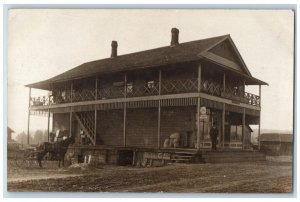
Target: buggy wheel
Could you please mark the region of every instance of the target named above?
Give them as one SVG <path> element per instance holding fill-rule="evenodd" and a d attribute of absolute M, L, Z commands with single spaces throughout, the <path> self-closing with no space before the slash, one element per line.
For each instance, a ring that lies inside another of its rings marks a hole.
<path fill-rule="evenodd" d="M 16 159 L 14 162 L 15 166 L 19 168 L 24 168 L 25 161 L 24 163 L 25 160 L 23 159 Z"/>

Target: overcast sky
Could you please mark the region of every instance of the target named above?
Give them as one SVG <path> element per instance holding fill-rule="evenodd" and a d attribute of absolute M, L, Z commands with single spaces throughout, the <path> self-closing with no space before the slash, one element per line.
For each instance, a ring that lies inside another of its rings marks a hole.
<path fill-rule="evenodd" d="M 202 10 L 198 9 L 184 10 L 110 10 L 104 9 L 100 10 L 32 10 L 9 10 L 8 46 L 8 125 L 17 132 L 27 131 L 28 88 L 23 85 L 47 79 L 88 61 L 110 57 L 112 39 L 118 41 L 118 55 L 170 45 L 171 28 L 176 27 L 180 30 L 179 41 L 184 42 L 222 35 L 230 34 L 245 62 L 253 76 L 270 84 L 262 87 L 262 118 L 261 125 L 262 129 L 292 130 L 293 122 L 293 68 L 294 18 L 292 10 Z M 33 117 L 31 123 L 31 129 L 47 129 L 47 118 Z M 33 90 L 33 95 L 44 95 L 43 92 Z M 258 95 L 258 87 L 248 90 Z"/>

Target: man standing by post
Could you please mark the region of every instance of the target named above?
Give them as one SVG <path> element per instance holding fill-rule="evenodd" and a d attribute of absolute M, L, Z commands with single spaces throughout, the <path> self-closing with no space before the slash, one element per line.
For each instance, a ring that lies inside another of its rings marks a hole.
<path fill-rule="evenodd" d="M 216 150 L 217 140 L 218 133 L 218 129 L 217 129 L 215 124 L 214 123 L 210 131 L 210 136 L 212 143 L 212 150 Z"/>

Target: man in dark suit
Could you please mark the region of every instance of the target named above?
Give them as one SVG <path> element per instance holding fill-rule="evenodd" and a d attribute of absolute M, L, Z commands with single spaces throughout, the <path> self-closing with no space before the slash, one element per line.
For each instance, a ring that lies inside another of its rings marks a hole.
<path fill-rule="evenodd" d="M 212 150 L 216 150 L 217 140 L 218 133 L 218 129 L 217 129 L 216 125 L 213 125 L 210 131 L 210 136 L 212 143 Z"/>

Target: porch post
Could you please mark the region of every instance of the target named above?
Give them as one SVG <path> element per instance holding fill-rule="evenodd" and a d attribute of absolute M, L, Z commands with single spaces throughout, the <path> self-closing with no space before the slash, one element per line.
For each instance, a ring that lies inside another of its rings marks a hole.
<path fill-rule="evenodd" d="M 200 133 L 200 114 L 201 100 L 199 95 L 197 98 L 197 149 L 200 150 L 200 140 L 201 142 Z M 199 63 L 198 68 L 198 91 L 200 94 L 201 90 L 201 81 L 202 83 L 201 78 L 202 68 L 201 63 Z"/>
<path fill-rule="evenodd" d="M 126 146 L 126 121 L 127 115 L 126 102 L 124 102 L 124 109 L 123 116 L 124 114 L 123 121 L 123 136 L 124 140 L 123 144 L 125 148 Z M 124 79 L 124 96 L 126 99 L 127 95 L 127 75 L 125 72 Z"/>
<path fill-rule="evenodd" d="M 99 99 L 98 98 L 98 77 L 96 77 L 95 86 L 95 100 Z"/>
<path fill-rule="evenodd" d="M 94 119 L 94 135 L 95 133 L 94 140 L 96 146 L 97 132 L 97 107 L 95 104 L 94 109 L 94 114 L 95 112 Z M 96 77 L 95 86 L 95 100 L 97 100 L 98 86 L 98 77 Z"/>
<path fill-rule="evenodd" d="M 70 94 L 71 104 L 73 100 L 73 83 L 72 81 L 70 90 Z"/>
<path fill-rule="evenodd" d="M 261 110 L 260 108 L 259 115 L 259 119 L 258 134 L 258 150 L 260 150 L 260 136 L 261 122 Z M 259 96 L 260 102 L 259 100 L 259 105 L 261 108 L 261 100 L 262 102 L 261 95 L 261 85 L 259 85 Z"/>
<path fill-rule="evenodd" d="M 224 148 L 224 144 L 225 130 L 225 105 L 226 107 L 225 103 L 223 103 L 222 118 L 222 148 Z"/>
<path fill-rule="evenodd" d="M 224 71 L 223 78 L 223 92 L 225 92 L 226 86 L 226 75 Z"/>
<path fill-rule="evenodd" d="M 50 126 L 50 108 L 48 108 L 48 116 L 47 129 L 48 141 L 49 143 L 50 137 L 50 128 L 49 130 Z"/>
<path fill-rule="evenodd" d="M 70 109 L 70 124 L 69 128 L 70 126 L 69 131 L 69 135 L 71 138 L 72 134 L 72 110 L 73 110 L 71 106 Z M 71 89 L 70 87 L 71 93 L 70 92 L 71 99 L 71 104 L 73 100 L 73 82 L 71 82 Z"/>
<path fill-rule="evenodd" d="M 70 124 L 69 129 L 69 136 L 72 137 L 72 107 L 70 107 L 70 121 L 69 126 Z"/>
<path fill-rule="evenodd" d="M 29 135 L 30 125 L 30 109 L 31 95 L 31 88 L 29 88 L 29 97 L 28 101 L 29 99 L 28 108 L 28 117 L 27 132 L 27 144 L 29 144 L 29 139 L 30 133 Z"/>
<path fill-rule="evenodd" d="M 158 103 L 158 149 L 160 148 L 161 136 L 161 101 L 159 98 Z M 159 90 L 158 88 L 159 92 L 159 95 L 161 95 L 161 69 L 159 69 Z"/>
<path fill-rule="evenodd" d="M 223 103 L 222 118 L 222 148 L 224 148 L 225 134 L 225 103 Z M 226 91 L 226 75 L 224 71 L 223 76 L 223 93 L 227 92 Z"/>
<path fill-rule="evenodd" d="M 243 123 L 242 128 L 242 146 L 243 144 L 242 148 L 244 149 L 245 144 L 244 146 L 245 142 L 245 108 L 243 108 L 242 125 Z"/>
<path fill-rule="evenodd" d="M 52 91 L 50 96 L 50 93 L 48 93 L 48 119 L 47 128 L 48 142 L 50 141 L 50 111 L 51 99 Z M 50 84 L 49 88 L 51 92 L 52 90 L 52 86 Z"/>

